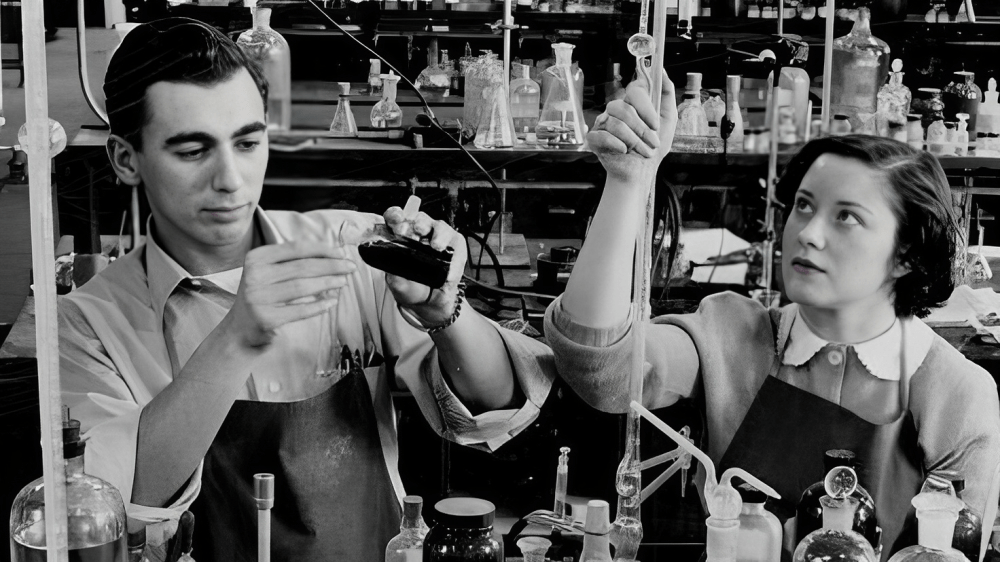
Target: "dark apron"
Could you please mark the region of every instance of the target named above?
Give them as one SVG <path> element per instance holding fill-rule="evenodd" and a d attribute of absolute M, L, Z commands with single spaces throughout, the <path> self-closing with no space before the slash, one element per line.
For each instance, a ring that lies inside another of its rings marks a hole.
<path fill-rule="evenodd" d="M 350 373 L 322 394 L 304 401 L 283 403 L 236 400 L 205 457 L 201 492 L 191 508 L 195 515 L 194 556 L 206 560 L 231 560 L 253 562 L 257 560 L 257 510 L 252 495 L 254 473 L 275 474 L 275 500 L 271 515 L 271 558 L 276 561 L 344 561 L 369 562 L 383 559 L 386 543 L 399 532 L 400 508 L 382 453 L 370 392 L 362 369 L 355 363 Z"/>
<path fill-rule="evenodd" d="M 836 404 L 793 386 L 777 378 L 791 322 L 783 321 L 777 335 L 776 356 L 770 372 L 720 462 L 720 471 L 736 466 L 744 469 L 774 488 L 783 498 L 774 504 L 774 511 L 792 515 L 804 489 L 824 478 L 824 452 L 831 449 L 853 450 L 864 465 L 859 477 L 874 497 L 878 522 L 882 529 L 882 559 L 887 560 L 893 553 L 916 542 L 914 510 L 909 502 L 919 491 L 924 480 L 923 457 L 917 442 L 917 434 L 911 414 L 906 409 L 897 421 L 882 425 L 873 424 Z M 783 314 L 794 314 L 793 308 Z"/>

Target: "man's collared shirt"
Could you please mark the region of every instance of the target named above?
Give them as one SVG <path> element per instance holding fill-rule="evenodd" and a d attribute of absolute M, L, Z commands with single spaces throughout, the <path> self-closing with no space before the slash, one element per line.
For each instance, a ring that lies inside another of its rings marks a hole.
<path fill-rule="evenodd" d="M 120 259 L 79 289 L 59 301 L 62 396 L 89 439 L 86 456 L 87 471 L 108 481 L 120 489 L 130 517 L 148 523 L 165 523 L 152 527 L 149 540 L 154 545 L 159 534 L 170 535 L 180 515 L 197 497 L 201 484 L 201 466 L 172 505 L 160 508 L 131 504 L 140 410 L 174 379 L 165 337 L 164 309 L 169 298 L 181 289 L 204 302 L 207 309 L 235 296 L 242 273 L 240 269 L 199 277 L 190 275 L 149 236 L 148 243 Z M 301 401 L 326 391 L 338 378 L 317 375 L 317 366 L 335 339 L 322 334 L 336 334 L 336 341 L 369 356 L 374 351 L 387 358 L 398 357 L 394 370 L 397 383 L 410 391 L 430 425 L 443 436 L 464 445 L 495 449 L 534 421 L 550 389 L 554 371 L 549 348 L 527 337 L 498 328 L 519 384 L 527 400 L 519 409 L 497 410 L 473 416 L 444 381 L 432 339 L 402 320 L 382 272 L 365 266 L 354 246 L 346 245 L 348 257 L 357 264 L 331 313 L 280 327 L 276 342 L 256 364 L 239 399 L 279 402 Z M 382 221 L 379 216 L 346 211 L 264 212 L 258 209 L 256 216 L 265 244 L 304 239 L 341 241 L 350 229 L 365 230 Z M 387 468 L 399 498 L 405 493 L 399 476 L 395 423 L 386 366 L 365 369 Z M 171 331 L 179 349 L 186 349 L 182 364 L 225 315 L 216 312 L 185 316 L 183 328 Z M 322 329 L 321 322 L 328 322 L 332 329 Z"/>

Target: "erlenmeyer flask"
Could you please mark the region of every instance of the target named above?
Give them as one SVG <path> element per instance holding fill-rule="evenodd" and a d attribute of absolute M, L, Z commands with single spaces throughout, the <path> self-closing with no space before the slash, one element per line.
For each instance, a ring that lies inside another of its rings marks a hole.
<path fill-rule="evenodd" d="M 488 112 L 483 113 L 474 138 L 474 145 L 479 149 L 496 148 L 505 148 L 514 147 L 515 137 L 513 120 L 507 100 L 506 90 L 502 85 L 491 90 L 484 90 L 482 94 L 490 108 Z"/>
<path fill-rule="evenodd" d="M 581 100 L 576 87 L 576 82 L 571 64 L 571 48 L 563 48 L 561 43 L 554 46 L 557 55 L 556 64 L 543 72 L 543 83 L 544 101 L 536 132 L 539 144 L 548 144 L 552 146 L 578 146 L 584 143 L 584 126 Z"/>
<path fill-rule="evenodd" d="M 397 128 L 402 126 L 402 111 L 396 102 L 397 84 L 400 78 L 392 72 L 389 74 L 383 74 L 380 76 L 383 86 L 383 92 L 382 99 L 373 106 L 370 116 L 373 128 Z"/>
<path fill-rule="evenodd" d="M 344 137 L 357 137 L 358 131 L 351 107 L 349 98 L 350 94 L 350 82 L 340 82 L 339 84 L 341 91 L 333 120 L 331 124 L 330 131 L 333 136 Z"/>

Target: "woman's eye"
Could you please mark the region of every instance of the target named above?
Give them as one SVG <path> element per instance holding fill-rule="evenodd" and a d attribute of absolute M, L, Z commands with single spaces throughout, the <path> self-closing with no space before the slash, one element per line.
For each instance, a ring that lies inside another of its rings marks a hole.
<path fill-rule="evenodd" d="M 846 224 L 850 225 L 854 225 L 861 224 L 857 217 L 854 214 L 847 211 L 841 211 L 838 215 L 838 220 Z"/>
<path fill-rule="evenodd" d="M 808 212 L 812 210 L 812 208 L 809 202 L 803 199 L 797 199 L 794 204 L 796 210 L 804 212 Z"/>

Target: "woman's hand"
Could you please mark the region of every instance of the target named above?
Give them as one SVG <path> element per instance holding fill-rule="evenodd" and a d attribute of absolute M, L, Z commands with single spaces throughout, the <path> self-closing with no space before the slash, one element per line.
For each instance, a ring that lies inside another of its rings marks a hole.
<path fill-rule="evenodd" d="M 436 250 L 442 251 L 449 247 L 454 250 L 447 279 L 439 290 L 395 276 L 387 274 L 386 281 L 398 304 L 409 309 L 428 327 L 444 324 L 454 312 L 458 287 L 464 273 L 467 257 L 467 251 L 464 238 L 444 221 L 435 220 L 421 211 L 412 217 L 407 217 L 400 207 L 391 207 L 383 215 L 387 226 L 398 236 L 406 237 L 426 243 Z"/>
<path fill-rule="evenodd" d="M 639 71 L 639 76 L 628 85 L 624 99 L 610 102 L 605 112 L 598 116 L 587 137 L 591 150 L 597 154 L 610 179 L 630 185 L 646 187 L 653 181 L 660 163 L 669 151 L 672 142 L 677 121 L 677 110 L 674 86 L 663 70 L 661 105 L 659 115 L 653 109 L 649 94 L 649 84 L 645 74 Z"/>

